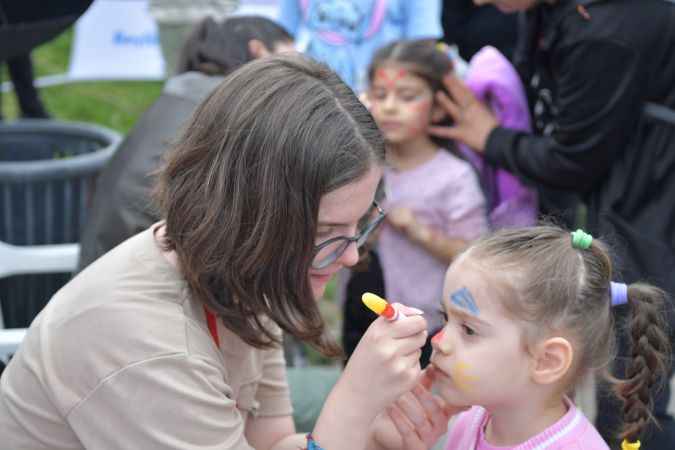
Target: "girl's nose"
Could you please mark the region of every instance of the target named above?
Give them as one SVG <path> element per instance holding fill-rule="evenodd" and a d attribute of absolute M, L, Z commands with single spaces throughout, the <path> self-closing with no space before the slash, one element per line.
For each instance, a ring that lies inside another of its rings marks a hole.
<path fill-rule="evenodd" d="M 386 96 L 383 102 L 383 108 L 386 110 L 390 110 L 394 109 L 396 105 L 396 101 L 395 96 L 390 94 Z"/>
<path fill-rule="evenodd" d="M 446 328 L 442 328 L 439 332 L 434 335 L 431 340 L 432 348 L 444 354 L 448 354 L 452 353 L 453 346 L 449 334 L 446 330 Z"/>

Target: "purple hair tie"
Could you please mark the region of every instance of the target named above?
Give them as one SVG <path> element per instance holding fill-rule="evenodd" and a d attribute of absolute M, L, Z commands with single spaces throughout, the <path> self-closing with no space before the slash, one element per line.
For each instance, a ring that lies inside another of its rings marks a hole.
<path fill-rule="evenodd" d="M 616 306 L 626 304 L 628 300 L 628 288 L 626 284 L 622 283 L 614 282 L 610 282 L 611 304 L 612 306 Z"/>

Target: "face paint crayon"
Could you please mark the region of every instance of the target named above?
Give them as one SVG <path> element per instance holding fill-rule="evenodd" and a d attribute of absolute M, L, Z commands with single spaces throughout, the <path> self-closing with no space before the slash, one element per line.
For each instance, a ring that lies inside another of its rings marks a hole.
<path fill-rule="evenodd" d="M 376 295 L 371 293 L 364 293 L 362 296 L 362 300 L 365 305 L 371 310 L 377 314 L 383 316 L 389 320 L 393 321 L 405 316 L 399 311 L 387 302 L 387 301 Z"/>

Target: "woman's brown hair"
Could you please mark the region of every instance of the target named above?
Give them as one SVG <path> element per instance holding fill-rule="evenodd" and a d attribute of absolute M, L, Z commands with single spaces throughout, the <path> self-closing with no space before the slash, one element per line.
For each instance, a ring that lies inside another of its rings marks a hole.
<path fill-rule="evenodd" d="M 573 248 L 571 234 L 555 226 L 547 225 L 520 229 L 502 230 L 475 242 L 463 256 L 489 269 L 499 268 L 500 279 L 509 286 L 514 295 L 505 296 L 502 304 L 509 315 L 525 324 L 525 343 L 533 343 L 541 334 L 556 330 L 563 330 L 572 334 L 575 343 L 575 360 L 570 378 L 571 388 L 584 374 L 598 370 L 615 387 L 615 391 L 624 404 L 624 424 L 618 436 L 631 442 L 638 440 L 646 425 L 652 420 L 652 394 L 666 378 L 670 361 L 671 351 L 664 313 L 666 294 L 658 288 L 642 283 L 631 284 L 628 288 L 628 306 L 630 310 L 627 331 L 631 339 L 631 354 L 624 379 L 613 378 L 607 369 L 615 357 L 615 328 L 610 297 L 610 283 L 614 274 L 608 247 L 600 240 L 594 238 L 589 249 Z"/>
<path fill-rule="evenodd" d="M 308 274 L 313 257 L 320 199 L 325 194 L 360 179 L 374 166 L 384 163 L 384 143 L 370 114 L 346 85 L 328 67 L 297 55 L 284 55 L 256 60 L 237 69 L 197 108 L 182 136 L 169 154 L 156 191 L 156 197 L 166 222 L 168 248 L 176 251 L 182 271 L 193 295 L 220 316 L 225 326 L 252 346 L 265 347 L 279 340 L 264 325 L 263 316 L 269 317 L 287 332 L 314 345 L 326 354 L 340 354 L 336 344 L 324 335 L 324 324 L 309 283 Z"/>

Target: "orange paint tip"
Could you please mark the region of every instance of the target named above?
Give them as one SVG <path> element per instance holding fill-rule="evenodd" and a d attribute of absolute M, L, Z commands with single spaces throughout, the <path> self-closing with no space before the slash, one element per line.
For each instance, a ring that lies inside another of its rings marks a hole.
<path fill-rule="evenodd" d="M 390 320 L 395 320 L 397 313 L 396 309 L 391 306 L 387 301 L 376 295 L 371 293 L 364 293 L 362 296 L 362 302 L 371 310 L 377 314 L 381 315 Z"/>

